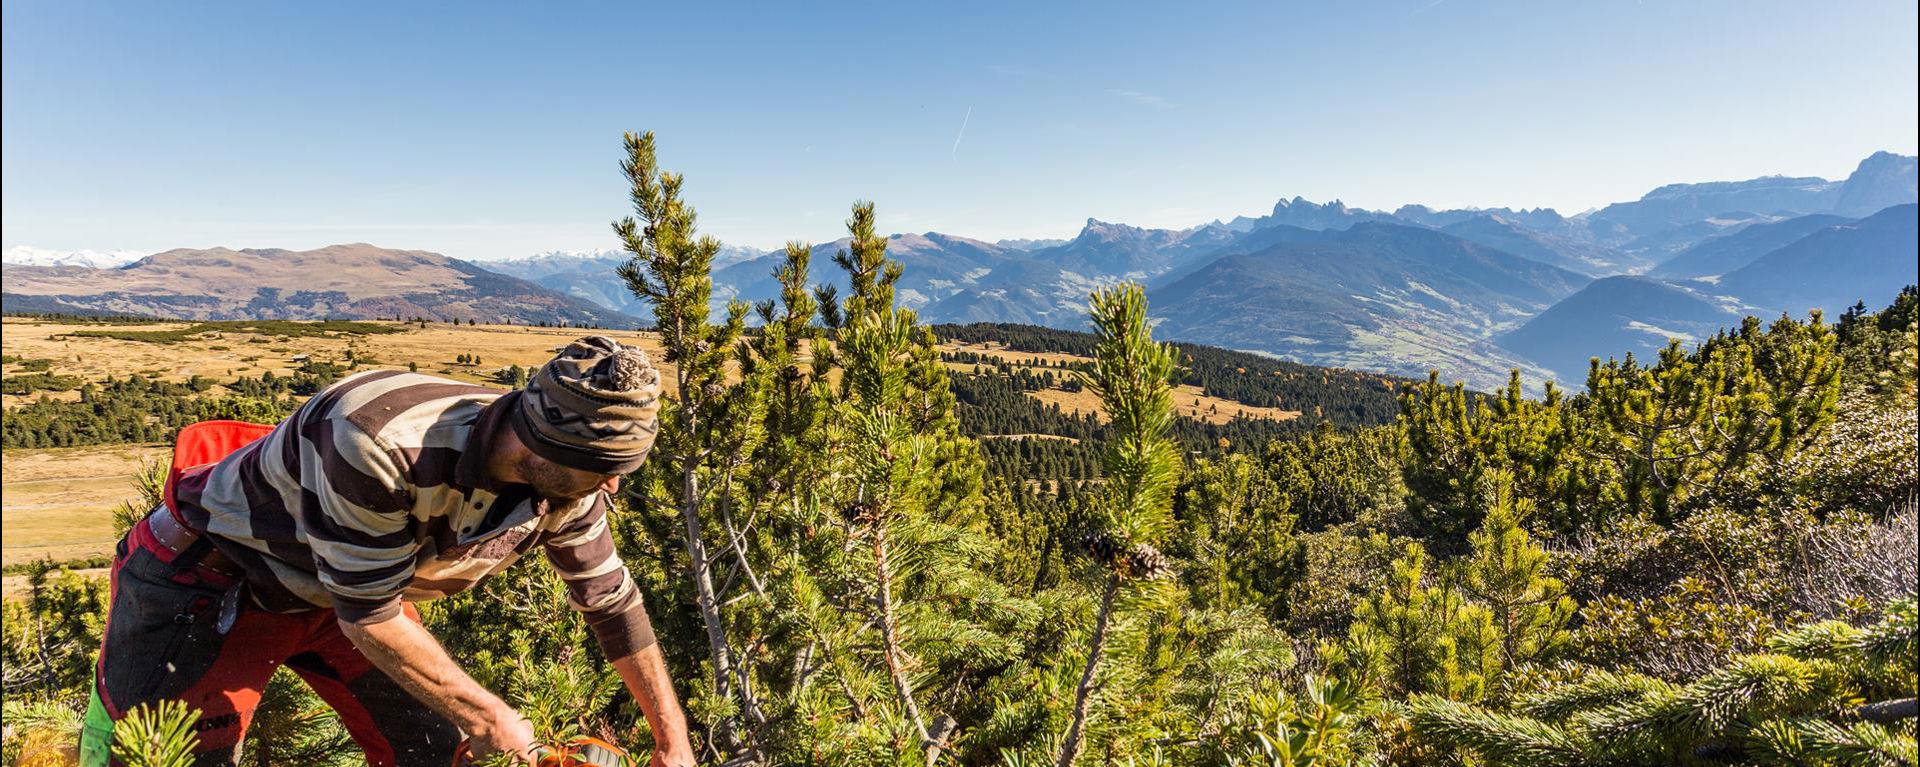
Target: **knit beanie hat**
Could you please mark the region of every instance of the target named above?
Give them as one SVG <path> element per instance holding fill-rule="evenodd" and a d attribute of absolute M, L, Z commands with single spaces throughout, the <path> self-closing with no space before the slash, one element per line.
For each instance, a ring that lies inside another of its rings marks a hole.
<path fill-rule="evenodd" d="M 599 474 L 625 474 L 641 466 L 657 434 L 661 377 L 644 352 L 601 335 L 578 339 L 538 370 L 524 389 L 510 419 L 518 437 L 534 453 L 559 465 Z"/>

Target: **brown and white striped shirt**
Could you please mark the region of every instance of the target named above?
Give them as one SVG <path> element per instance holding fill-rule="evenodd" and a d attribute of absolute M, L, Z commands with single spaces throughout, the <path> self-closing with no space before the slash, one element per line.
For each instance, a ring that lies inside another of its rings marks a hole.
<path fill-rule="evenodd" d="M 397 615 L 403 602 L 425 601 L 465 591 L 539 545 L 564 580 L 572 606 L 583 613 L 603 648 L 614 658 L 651 645 L 653 636 L 640 594 L 614 548 L 605 493 L 570 504 L 551 504 L 524 484 L 499 484 L 489 477 L 486 465 L 493 437 L 507 427 L 505 417 L 519 395 L 418 374 L 378 370 L 346 378 L 313 397 L 273 431 L 206 470 L 189 473 L 175 486 L 178 509 L 187 524 L 208 534 L 218 549 L 243 567 L 255 603 L 278 613 L 330 607 L 347 621 L 371 624 Z"/>

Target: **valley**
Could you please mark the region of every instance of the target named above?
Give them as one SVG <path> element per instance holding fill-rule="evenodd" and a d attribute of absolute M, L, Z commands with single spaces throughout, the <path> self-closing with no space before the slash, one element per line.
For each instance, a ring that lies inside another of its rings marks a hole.
<path fill-rule="evenodd" d="M 1550 209 L 1451 209 L 1408 205 L 1386 212 L 1292 198 L 1278 201 L 1269 212 L 1174 231 L 1089 219 L 1073 238 L 990 241 L 936 232 L 890 234 L 887 254 L 903 265 L 899 302 L 932 323 L 1007 322 L 1085 330 L 1085 295 L 1096 288 L 1127 281 L 1147 284 L 1160 327 L 1174 338 L 1264 354 L 1280 359 L 1418 378 L 1430 371 L 1483 390 L 1499 387 L 1515 369 L 1529 382 L 1582 380 L 1576 355 L 1646 355 L 1673 337 L 1696 339 L 1714 329 L 1656 314 L 1640 316 L 1586 297 L 1562 307 L 1597 279 L 1640 275 L 1735 313 L 1802 316 L 1816 307 L 1832 316 L 1856 302 L 1884 304 L 1900 286 L 1915 282 L 1915 158 L 1880 152 L 1867 159 L 1845 180 L 1782 177 L 1662 186 L 1635 200 L 1568 217 Z M 650 323 L 651 310 L 613 271 L 628 258 L 619 250 L 548 253 L 521 259 L 475 263 L 437 254 L 354 244 L 312 250 L 176 250 L 136 259 L 120 253 L 8 251 L 4 300 L 6 311 L 124 314 L 201 319 L 414 319 L 633 329 Z M 778 295 L 774 272 L 784 254 L 727 244 L 714 257 L 711 308 L 719 314 L 729 301 L 757 302 Z M 810 246 L 814 280 L 844 293 L 848 287 L 831 260 L 849 241 L 842 238 Z M 230 375 L 242 367 L 229 359 L 207 375 Z M 388 354 L 414 360 L 409 349 Z"/>
<path fill-rule="evenodd" d="M 1283 199 L 1270 214 L 1173 232 L 1088 220 L 1078 237 L 1056 242 L 991 242 L 935 233 L 892 235 L 887 254 L 905 266 L 899 301 L 927 322 L 1014 322 L 1028 325 L 942 325 L 940 347 L 971 431 L 1001 461 L 1093 460 L 1087 440 L 1107 423 L 1098 398 L 1074 379 L 1090 365 L 1083 336 L 1031 326 L 1080 329 L 1086 290 L 1128 279 L 1147 283 L 1161 335 L 1250 352 L 1174 388 L 1174 409 L 1191 444 L 1271 439 L 1326 420 L 1360 426 L 1384 421 L 1397 383 L 1432 371 L 1482 390 L 1496 389 L 1517 369 L 1530 387 L 1550 378 L 1578 391 L 1590 358 L 1652 357 L 1672 338 L 1690 346 L 1754 313 L 1764 318 L 1819 307 L 1833 317 L 1856 297 L 1876 306 L 1915 280 L 1916 220 L 1912 159 L 1882 154 L 1862 163 L 1863 183 L 1791 179 L 1661 187 L 1642 199 L 1570 219 L 1549 210 L 1439 211 L 1409 205 L 1391 213 Z M 365 368 L 406 368 L 482 385 L 510 385 L 513 369 L 537 366 L 573 337 L 597 331 L 661 356 L 658 335 L 636 329 L 650 313 L 612 273 L 625 255 L 556 253 L 525 261 L 473 264 L 432 254 L 353 245 L 310 251 L 173 251 L 138 259 L 125 254 L 15 254 L 7 267 L 7 310 L 170 314 L 212 322 L 86 320 L 11 316 L 4 318 L 6 409 L 80 400 L 82 385 L 137 377 L 218 398 L 237 380 L 338 374 Z M 98 557 L 110 541 L 105 512 L 126 492 L 139 462 L 162 447 L 20 447 L 9 441 L 6 481 L 7 562 Z M 776 254 L 729 246 L 715 259 L 715 306 L 774 295 Z M 1306 401 L 1230 381 L 1249 376 L 1320 377 Z M 277 321 L 322 313 L 362 319 L 379 332 L 335 332 Z M 839 275 L 829 262 L 845 238 L 811 248 L 815 274 Z M 1327 395 L 1348 370 L 1361 385 L 1356 394 Z M 1884 201 L 1897 203 L 1862 217 L 1822 211 L 1855 211 Z M 1733 204 L 1771 210 L 1766 215 L 1720 212 Z M 1330 400 L 1374 403 L 1327 413 Z M 178 285 L 237 286 L 188 295 Z M 618 322 L 605 331 L 553 325 Z M 274 311 L 244 318 L 235 315 L 270 303 Z"/>

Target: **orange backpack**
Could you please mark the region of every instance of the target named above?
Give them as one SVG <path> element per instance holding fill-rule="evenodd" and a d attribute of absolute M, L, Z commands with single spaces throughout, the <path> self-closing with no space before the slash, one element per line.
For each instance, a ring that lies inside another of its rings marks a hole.
<path fill-rule="evenodd" d="M 191 530 L 177 510 L 175 493 L 178 482 L 188 472 L 213 465 L 234 452 L 271 432 L 275 426 L 230 420 L 214 420 L 195 423 L 182 428 L 175 438 L 172 462 L 163 489 L 163 497 L 166 508 L 182 528 Z"/>

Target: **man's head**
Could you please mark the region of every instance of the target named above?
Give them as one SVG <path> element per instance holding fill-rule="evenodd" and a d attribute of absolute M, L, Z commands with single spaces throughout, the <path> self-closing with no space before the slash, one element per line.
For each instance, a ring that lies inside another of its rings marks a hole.
<path fill-rule="evenodd" d="M 537 371 L 507 417 L 515 440 L 526 449 L 510 457 L 510 472 L 545 497 L 559 501 L 586 497 L 601 489 L 615 487 L 619 477 L 640 467 L 653 443 L 657 429 L 660 376 L 643 352 L 602 336 L 591 336 L 574 342 Z"/>

